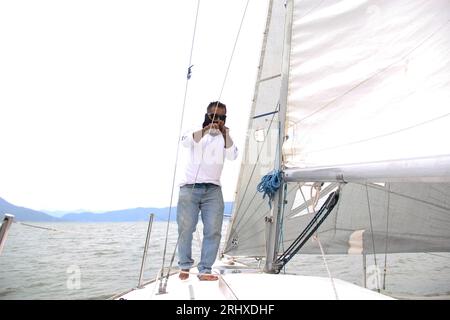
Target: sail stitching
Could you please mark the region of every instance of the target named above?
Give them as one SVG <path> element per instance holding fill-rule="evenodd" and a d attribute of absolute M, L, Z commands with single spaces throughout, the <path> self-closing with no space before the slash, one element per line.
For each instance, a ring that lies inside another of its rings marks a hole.
<path fill-rule="evenodd" d="M 258 81 L 260 83 L 271 80 L 277 78 L 281 77 L 281 74 L 275 74 L 277 75 L 270 76 L 262 79 Z"/>

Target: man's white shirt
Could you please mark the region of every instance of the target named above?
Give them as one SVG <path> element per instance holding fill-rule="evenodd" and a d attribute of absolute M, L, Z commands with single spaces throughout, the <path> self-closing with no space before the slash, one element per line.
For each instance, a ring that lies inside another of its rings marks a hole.
<path fill-rule="evenodd" d="M 184 173 L 181 178 L 179 185 L 182 186 L 187 184 L 202 183 L 211 183 L 221 186 L 220 179 L 225 159 L 230 160 L 235 160 L 238 156 L 238 150 L 234 143 L 231 147 L 225 149 L 225 142 L 222 134 L 214 135 L 216 136 L 206 133 L 198 143 L 193 139 L 193 131 L 189 131 L 181 137 L 181 145 L 189 149 L 186 161 Z"/>

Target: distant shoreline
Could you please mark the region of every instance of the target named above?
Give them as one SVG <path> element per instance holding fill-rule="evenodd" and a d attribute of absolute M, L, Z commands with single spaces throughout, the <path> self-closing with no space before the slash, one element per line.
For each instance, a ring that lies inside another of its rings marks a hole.
<path fill-rule="evenodd" d="M 87 212 L 71 213 L 64 214 L 63 216 L 57 217 L 50 214 L 39 211 L 17 206 L 8 202 L 0 197 L 0 217 L 2 221 L 5 214 L 11 214 L 15 216 L 14 220 L 24 222 L 131 222 L 148 221 L 151 213 L 155 214 L 154 221 L 167 221 L 170 213 L 170 221 L 176 221 L 176 207 L 156 208 L 135 208 L 111 211 L 100 213 Z M 225 202 L 225 216 L 230 216 L 232 210 L 233 202 Z"/>

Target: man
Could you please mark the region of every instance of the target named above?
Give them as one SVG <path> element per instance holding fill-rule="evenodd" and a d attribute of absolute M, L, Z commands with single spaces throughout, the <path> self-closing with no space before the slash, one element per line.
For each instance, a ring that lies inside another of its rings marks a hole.
<path fill-rule="evenodd" d="M 220 179 L 223 167 L 224 159 L 233 160 L 237 159 L 238 151 L 229 134 L 229 129 L 225 126 L 226 116 L 226 105 L 216 100 L 208 105 L 202 129 L 182 136 L 182 145 L 191 150 L 184 175 L 180 184 L 180 190 L 177 211 L 177 218 L 179 238 L 178 248 L 179 264 L 181 271 L 179 276 L 183 281 L 189 277 L 189 271 L 194 262 L 192 258 L 192 240 L 198 221 L 199 212 L 201 212 L 203 227 L 203 238 L 200 261 L 197 267 L 199 271 L 199 280 L 213 281 L 218 279 L 217 275 L 211 274 L 212 266 L 216 258 L 220 243 L 224 208 Z"/>

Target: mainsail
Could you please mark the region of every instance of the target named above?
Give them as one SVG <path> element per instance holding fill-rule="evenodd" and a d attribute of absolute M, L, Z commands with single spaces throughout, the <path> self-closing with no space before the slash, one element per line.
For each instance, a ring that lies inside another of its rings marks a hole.
<path fill-rule="evenodd" d="M 266 223 L 271 210 L 266 200 L 255 190 L 262 176 L 275 168 L 280 133 L 284 138 L 282 164 L 288 182 L 281 214 L 283 223 L 280 246 L 288 246 L 307 225 L 315 213 L 311 205 L 309 189 L 319 190 L 318 184 L 308 187 L 309 182 L 326 182 L 317 198 L 323 199 L 330 192 L 340 187 L 340 200 L 318 232 L 326 253 L 421 252 L 450 250 L 450 144 L 444 142 L 450 132 L 450 0 L 348 1 L 327 1 L 297 0 L 288 2 L 293 9 L 287 13 L 285 1 L 273 0 L 270 4 L 257 84 L 249 124 L 249 132 L 246 142 L 246 156 L 241 167 L 232 220 L 223 253 L 236 256 L 266 256 Z M 310 253 L 320 252 L 316 242 L 310 240 L 299 252 Z M 279 102 L 286 100 L 286 116 L 278 114 Z M 291 39 L 287 60 L 283 54 L 285 38 Z M 284 132 L 278 133 L 279 119 L 286 119 Z M 283 92 L 281 78 L 288 76 L 288 90 Z M 292 14 L 292 29 L 286 22 L 286 14 Z M 284 63 L 289 63 L 288 72 L 283 74 Z"/>

